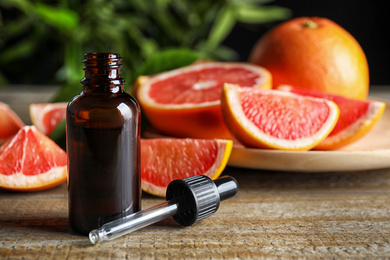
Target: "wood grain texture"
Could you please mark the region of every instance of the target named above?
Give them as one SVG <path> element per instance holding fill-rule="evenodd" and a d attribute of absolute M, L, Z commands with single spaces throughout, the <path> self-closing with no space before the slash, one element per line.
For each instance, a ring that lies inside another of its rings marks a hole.
<path fill-rule="evenodd" d="M 180 227 L 172 219 L 168 219 L 108 243 L 94 246 L 90 244 L 88 238 L 74 233 L 69 226 L 68 218 L 66 184 L 47 191 L 32 193 L 19 193 L 0 190 L 0 259 L 390 259 L 390 169 L 368 170 L 352 172 L 298 173 L 254 170 L 235 168 L 227 168 L 224 173 L 236 178 L 241 186 L 237 196 L 221 203 L 220 209 L 213 215 L 190 227 Z M 47 102 L 55 91 L 38 90 L 32 86 L 18 90 L 0 90 L 0 101 L 10 104 L 26 123 L 29 123 L 28 104 L 34 102 Z M 142 200 L 143 208 L 148 208 L 164 200 L 144 194 Z M 390 99 L 389 88 L 377 88 L 373 96 Z"/>
<path fill-rule="evenodd" d="M 251 258 L 284 259 L 318 259 L 322 258 L 349 259 L 382 259 L 390 257 L 390 169 L 370 171 L 335 173 L 290 173 L 247 170 L 236 168 L 227 168 L 224 173 L 234 177 L 239 181 L 240 189 L 236 197 L 221 203 L 220 209 L 212 216 L 189 227 L 180 227 L 171 218 L 107 243 L 93 246 L 86 237 L 75 234 L 69 226 L 67 215 L 67 193 L 65 184 L 48 191 L 33 193 L 18 193 L 0 190 L 0 259 L 192 259 L 247 259 Z M 160 203 L 161 199 L 144 194 L 142 201 L 144 208 Z"/>

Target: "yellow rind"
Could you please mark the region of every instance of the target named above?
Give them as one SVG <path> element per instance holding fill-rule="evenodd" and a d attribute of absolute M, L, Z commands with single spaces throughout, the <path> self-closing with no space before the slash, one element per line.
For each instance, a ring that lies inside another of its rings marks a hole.
<path fill-rule="evenodd" d="M 227 128 L 222 117 L 220 103 L 219 99 L 197 103 L 188 102 L 179 104 L 174 103 L 159 103 L 150 93 L 151 87 L 157 82 L 168 80 L 173 77 L 187 73 L 192 72 L 196 73 L 208 68 L 243 68 L 248 70 L 259 76 L 252 87 L 268 89 L 272 88 L 272 75 L 267 69 L 260 66 L 251 64 L 234 62 L 204 62 L 197 63 L 148 77 L 142 76 L 138 78 L 132 90 L 133 95 L 137 98 L 143 113 L 154 128 L 163 134 L 169 136 L 184 138 L 212 139 L 216 138 L 223 139 L 232 139 L 233 137 Z"/>
<path fill-rule="evenodd" d="M 65 110 L 68 103 L 66 102 L 58 102 L 56 103 L 34 103 L 30 104 L 29 109 L 30 118 L 32 123 L 38 130 L 46 135 L 48 134 L 47 129 L 42 122 L 42 119 L 45 114 L 49 112 L 54 108 L 54 109 L 61 108 L 65 108 Z"/>
<path fill-rule="evenodd" d="M 207 172 L 206 172 L 202 175 L 206 175 L 209 177 L 213 180 L 217 179 L 222 173 L 226 166 L 230 157 L 232 151 L 233 145 L 233 141 L 231 140 L 215 139 L 217 141 L 219 149 L 218 148 L 218 153 L 224 152 L 222 156 L 217 155 L 217 159 Z M 157 186 L 149 182 L 145 181 L 141 179 L 141 187 L 143 191 L 148 193 L 149 194 L 160 197 L 165 197 L 166 187 Z M 214 170 L 217 163 L 219 163 L 217 170 Z M 218 158 L 223 158 L 219 161 Z M 223 145 L 223 150 L 222 148 Z"/>
<path fill-rule="evenodd" d="M 33 103 L 29 105 L 29 113 L 32 124 L 36 127 L 39 131 L 44 132 L 44 130 L 42 124 L 39 122 L 42 120 L 38 120 L 37 117 L 41 117 L 41 115 L 40 113 L 36 113 L 35 110 L 37 110 L 39 105 L 41 104 L 35 104 Z"/>
<path fill-rule="evenodd" d="M 232 84 L 225 84 L 222 94 L 221 103 L 222 101 L 222 110 L 225 121 L 226 124 L 232 133 L 240 142 L 249 147 L 273 149 L 296 151 L 301 151 L 310 150 L 326 138 L 333 129 L 337 122 L 340 112 L 338 106 L 334 102 L 326 100 L 326 103 L 331 107 L 331 111 L 333 111 L 333 115 L 327 121 L 327 129 L 323 130 L 324 132 L 311 141 L 308 139 L 304 145 L 299 145 L 298 141 L 286 141 L 287 145 L 283 145 L 283 141 L 279 142 L 271 142 L 263 138 L 257 137 L 245 124 L 247 120 L 244 118 L 240 118 L 237 114 L 237 107 L 231 102 L 235 101 L 239 87 Z"/>
<path fill-rule="evenodd" d="M 25 192 L 45 190 L 59 185 L 67 180 L 67 166 L 65 162 L 65 165 L 61 165 L 53 166 L 46 172 L 37 172 L 33 175 L 26 175 L 22 172 L 19 172 L 9 175 L 9 173 L 0 173 L 0 187 L 8 190 L 21 191 Z M 6 144 L 7 146 L 0 156 L 1 160 L 5 159 L 2 156 L 6 153 L 12 153 L 15 146 L 13 146 L 14 142 L 19 140 L 18 136 L 23 130 L 26 134 L 29 131 L 33 131 L 41 146 L 40 149 L 53 152 L 53 148 L 54 149 L 58 147 L 59 150 L 62 150 L 57 144 L 45 135 L 38 130 L 35 126 L 25 126 Z M 64 156 L 66 156 L 65 152 L 63 150 Z M 25 151 L 25 145 L 23 149 Z M 56 164 L 59 162 L 53 162 Z"/>
<path fill-rule="evenodd" d="M 63 183 L 67 180 L 67 165 L 63 166 L 59 166 L 51 168 L 48 172 L 30 176 L 25 175 L 21 172 L 11 175 L 4 175 L 0 174 L 0 187 L 4 189 L 9 190 L 23 192 L 30 192 L 46 190 L 57 186 Z M 50 175 L 50 178 L 46 177 Z M 52 180 L 55 179 L 55 181 Z"/>
<path fill-rule="evenodd" d="M 337 137 L 333 139 L 325 139 L 313 148 L 316 150 L 335 150 L 350 144 L 360 139 L 364 136 L 378 123 L 384 112 L 386 105 L 384 102 L 375 101 L 378 106 L 377 110 L 374 117 L 370 118 L 369 119 L 368 121 L 360 120 L 355 123 L 362 124 L 362 127 L 357 131 L 352 133 L 349 137 L 342 139 L 338 141 L 331 141 L 338 138 Z"/>
<path fill-rule="evenodd" d="M 218 178 L 221 174 L 225 168 L 227 164 L 231 154 L 233 146 L 233 141 L 231 140 L 225 140 L 217 139 L 218 144 L 223 143 L 225 143 L 224 155 L 223 156 L 219 167 L 213 176 L 207 175 L 213 180 L 214 180 Z"/>

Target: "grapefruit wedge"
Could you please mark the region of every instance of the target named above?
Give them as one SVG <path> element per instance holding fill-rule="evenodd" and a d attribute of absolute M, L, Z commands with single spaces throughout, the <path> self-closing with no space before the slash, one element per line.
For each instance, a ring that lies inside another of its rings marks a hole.
<path fill-rule="evenodd" d="M 230 84 L 225 84 L 222 95 L 222 110 L 225 121 L 230 130 L 241 143 L 249 147 L 278 149 L 287 150 L 309 150 L 325 139 L 335 126 L 339 116 L 339 110 L 337 106 L 334 102 L 323 99 L 303 96 L 287 92 L 276 90 L 267 90 L 243 88 Z"/>
<path fill-rule="evenodd" d="M 66 168 L 67 170 L 67 156 L 64 150 L 57 146 L 52 140 L 42 133 L 37 130 L 34 126 L 25 126 L 19 130 L 15 136 L 0 147 L 0 187 L 6 189 L 18 191 L 34 191 L 47 189 L 58 185 L 66 181 L 67 177 Z"/>
<path fill-rule="evenodd" d="M 18 132 L 20 128 L 24 126 L 24 124 L 20 118 L 18 116 L 8 105 L 2 102 L 0 102 L 0 144 L 4 143 L 7 140 L 13 136 Z"/>
<path fill-rule="evenodd" d="M 188 138 L 184 139 L 164 138 L 159 139 L 143 139 L 141 142 L 141 177 L 142 189 L 146 192 L 157 196 L 164 197 L 166 192 L 166 188 L 170 182 L 176 179 L 181 179 L 196 175 L 206 175 L 213 179 L 217 179 L 226 166 L 232 150 L 232 140 L 206 139 L 192 139 Z"/>
<path fill-rule="evenodd" d="M 61 121 L 65 119 L 67 103 L 62 102 L 60 103 L 36 103 L 30 104 L 30 108 L 29 106 L 31 120 L 38 130 L 47 135 L 50 135 L 56 127 Z"/>
<path fill-rule="evenodd" d="M 150 77 L 142 76 L 137 82 L 137 98 L 147 118 L 154 127 L 162 133 L 169 136 L 179 137 L 232 139 L 232 137 L 223 120 L 220 108 L 220 97 L 224 83 L 229 83 L 238 84 L 244 87 L 255 88 L 271 88 L 272 82 L 270 73 L 265 69 L 256 65 L 252 65 L 241 63 L 213 62 L 202 62 L 178 69 L 166 72 Z"/>
<path fill-rule="evenodd" d="M 348 98 L 339 95 L 327 94 L 320 91 L 296 88 L 284 85 L 277 88 L 301 95 L 323 98 L 330 100 L 336 103 L 340 110 L 340 116 L 336 125 L 328 137 L 317 145 L 314 149 L 323 150 L 332 150 L 340 148 L 352 143 L 358 140 L 367 134 L 377 123 L 383 114 L 385 107 L 385 103 L 378 101 L 365 101 Z"/>

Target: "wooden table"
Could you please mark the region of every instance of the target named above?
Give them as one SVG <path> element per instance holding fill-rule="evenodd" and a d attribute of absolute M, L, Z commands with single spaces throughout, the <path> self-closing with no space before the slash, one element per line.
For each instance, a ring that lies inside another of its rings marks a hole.
<path fill-rule="evenodd" d="M 254 170 L 228 167 L 223 174 L 230 175 L 238 180 L 241 189 L 235 197 L 221 203 L 220 208 L 214 215 L 189 227 L 180 227 L 171 218 L 110 242 L 98 245 L 91 245 L 87 237 L 75 234 L 68 225 L 67 196 L 66 184 L 46 191 L 31 193 L 19 193 L 0 190 L 0 259 L 244 259 L 250 258 L 291 259 L 384 259 L 390 257 L 390 169 L 369 170 L 352 172 L 301 173 Z M 146 208 L 162 202 L 161 199 L 143 193 L 142 206 Z M 0 91 L 0 101 L 11 100 L 12 93 Z M 49 98 L 48 96 L 38 95 L 37 100 Z M 387 97 L 390 92 L 385 91 L 379 97 Z M 11 107 L 19 107 L 12 100 Z"/>

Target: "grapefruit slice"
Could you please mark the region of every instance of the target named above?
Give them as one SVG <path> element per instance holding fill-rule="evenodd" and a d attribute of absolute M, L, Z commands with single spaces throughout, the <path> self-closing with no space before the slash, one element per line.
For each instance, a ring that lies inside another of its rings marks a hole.
<path fill-rule="evenodd" d="M 240 142 L 248 147 L 267 148 L 289 150 L 309 150 L 325 139 L 332 130 L 338 120 L 339 114 L 339 110 L 337 106 L 334 102 L 323 99 L 303 96 L 287 92 L 276 90 L 267 90 L 244 88 L 229 84 L 225 84 L 222 96 L 222 111 L 227 125 L 231 131 Z"/>
<path fill-rule="evenodd" d="M 56 127 L 61 121 L 65 119 L 67 103 L 63 102 L 64 103 L 36 103 L 30 104 L 30 116 L 33 123 L 37 128 L 38 130 L 47 135 L 50 135 Z"/>
<path fill-rule="evenodd" d="M 213 62 L 202 62 L 178 69 L 166 72 L 150 77 L 143 77 L 137 81 L 137 97 L 142 109 L 150 123 L 158 130 L 166 135 L 177 137 L 232 139 L 232 137 L 223 120 L 220 108 L 220 97 L 224 83 L 229 83 L 238 84 L 244 87 L 257 88 L 271 88 L 271 74 L 265 69 L 256 65 L 252 65 L 241 63 Z"/>
<path fill-rule="evenodd" d="M 164 197 L 166 192 L 166 188 L 170 182 L 176 179 L 181 179 L 196 175 L 206 175 L 213 179 L 217 179 L 226 166 L 232 150 L 232 140 L 206 139 L 192 139 L 188 138 L 184 139 L 162 138 L 160 139 L 143 139 L 141 142 L 141 178 L 142 188 L 144 191 L 157 196 Z"/>
<path fill-rule="evenodd" d="M 0 102 L 0 144 L 4 143 L 7 140 L 13 136 L 18 132 L 20 128 L 24 126 L 24 124 L 20 118 L 18 116 L 8 105 L 2 102 Z"/>
<path fill-rule="evenodd" d="M 40 132 L 33 126 L 23 126 L 14 137 L 0 147 L 0 187 L 11 190 L 22 191 L 34 191 L 46 189 L 56 186 L 65 181 L 67 177 L 66 168 L 67 170 L 67 156 L 64 150 L 59 147 L 49 138 Z"/>
<path fill-rule="evenodd" d="M 296 88 L 284 85 L 279 87 L 279 89 L 306 96 L 318 97 L 333 101 L 337 104 L 340 110 L 340 116 L 336 125 L 327 138 L 317 145 L 314 149 L 323 150 L 332 150 L 340 148 L 352 143 L 358 140 L 367 134 L 377 123 L 383 114 L 385 107 L 385 103 L 378 101 L 365 101 L 348 98 L 338 95 L 326 94 L 320 91 Z"/>

